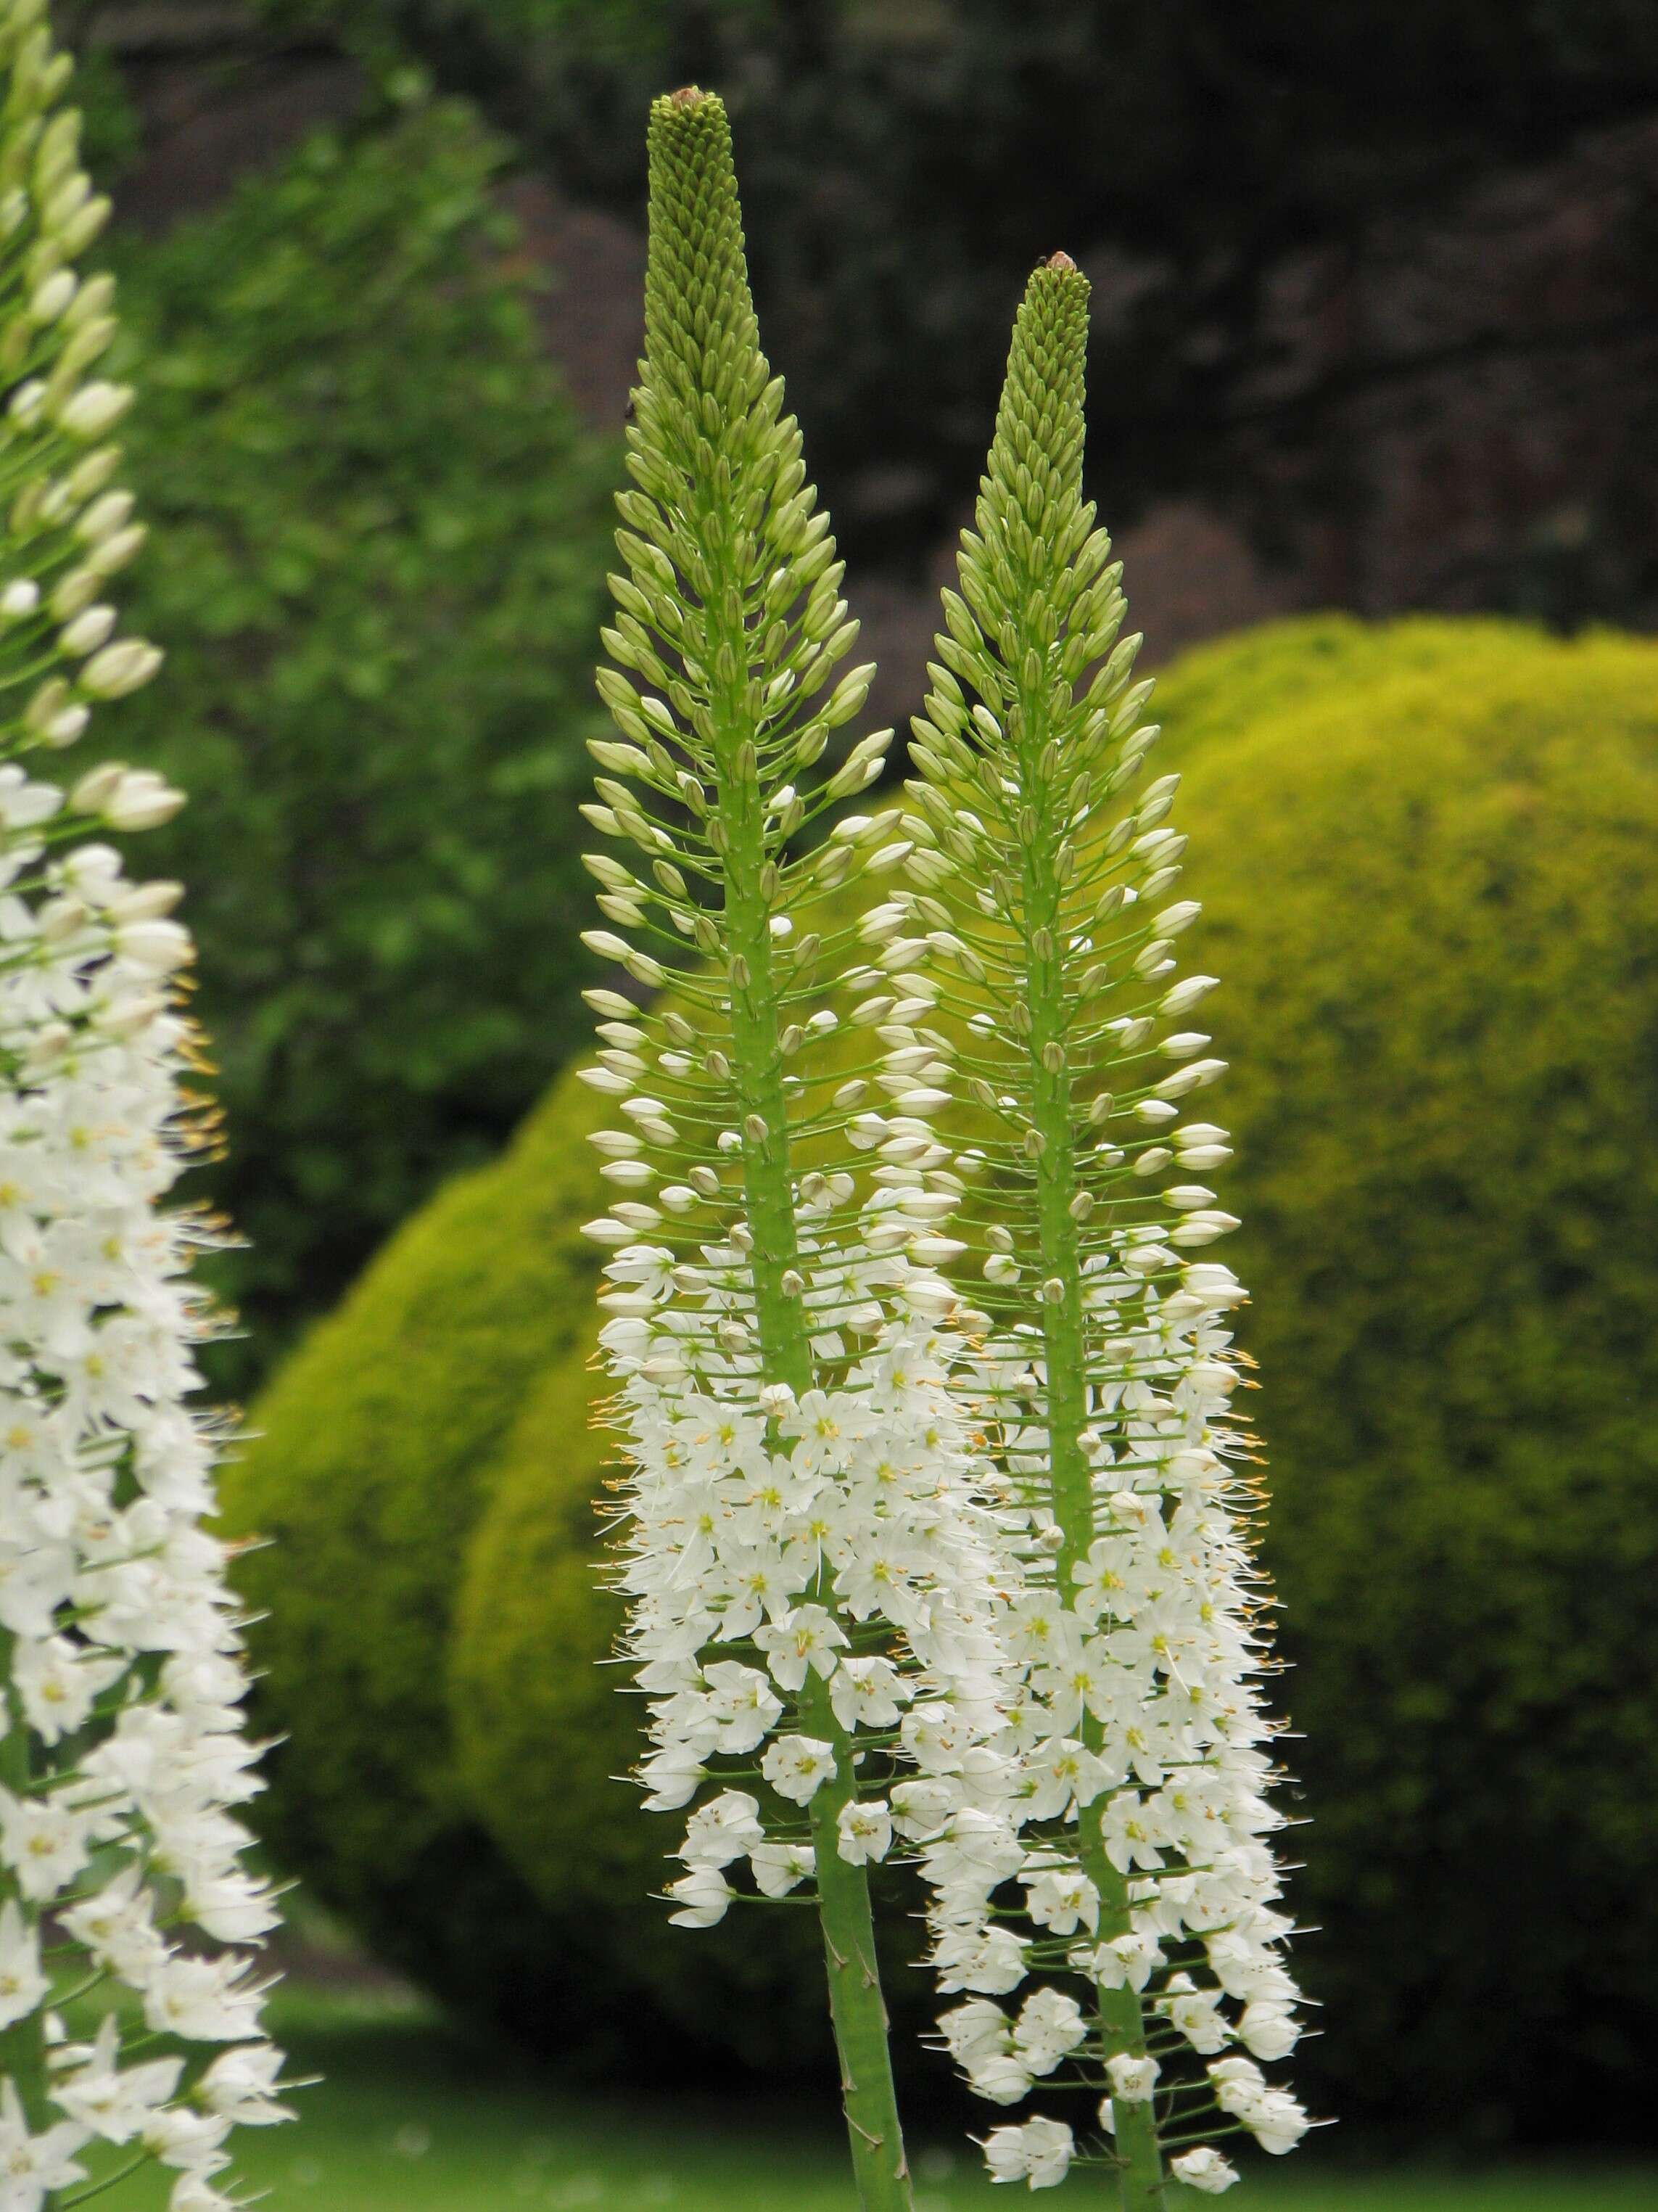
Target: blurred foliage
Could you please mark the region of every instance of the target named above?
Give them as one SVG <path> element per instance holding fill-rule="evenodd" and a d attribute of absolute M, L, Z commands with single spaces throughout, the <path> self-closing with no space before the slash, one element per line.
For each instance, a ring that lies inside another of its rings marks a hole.
<path fill-rule="evenodd" d="M 710 82 L 732 107 L 760 307 L 842 531 L 853 552 L 913 552 L 932 546 L 974 479 L 1005 356 L 1008 317 L 1035 257 L 1063 244 L 1096 279 L 1096 386 L 1119 524 L 1148 496 L 1201 488 L 1232 507 L 1254 497 L 1266 536 L 1285 519 L 1270 412 L 1248 386 L 1278 364 L 1269 279 L 1289 256 L 1431 206 L 1503 161 L 1545 157 L 1585 128 L 1649 110 L 1658 100 L 1658 10 L 1631 0 L 1461 0 L 1403 9 L 1383 0 L 1267 0 L 1241 9 L 1225 0 L 263 0 L 273 21 L 327 29 L 363 50 L 416 52 L 445 84 L 471 92 L 569 188 L 637 213 L 642 200 L 643 121 L 649 96 L 675 82 Z M 1305 399 L 1288 435 L 1306 439 Z"/>
<path fill-rule="evenodd" d="M 317 136 L 288 165 L 159 240 L 118 241 L 127 334 L 123 368 L 144 387 L 130 434 L 131 478 L 154 535 L 136 580 L 134 618 L 170 652 L 166 680 L 125 709 L 120 744 L 179 781 L 191 801 L 175 825 L 146 841 L 147 865 L 185 878 L 201 951 L 199 1011 L 212 1039 L 234 1145 L 210 1190 L 252 1243 L 221 1270 L 254 1330 L 251 1344 L 221 1348 L 221 1380 L 246 1381 L 300 1320 L 328 1306 L 388 1231 L 449 1172 L 493 1156 L 565 1055 L 580 1010 L 568 945 L 588 904 L 578 884 L 576 789 L 586 781 L 584 736 L 598 726 L 590 680 L 617 457 L 582 434 L 542 352 L 509 228 L 489 196 L 501 151 L 462 105 L 418 103 L 350 137 Z"/>
<path fill-rule="evenodd" d="M 1658 1385 L 1658 646 L 1603 635 L 1568 646 L 1505 623 L 1315 619 L 1243 635 L 1188 656 L 1158 691 L 1206 920 L 1193 956 L 1223 976 L 1212 1027 L 1234 1066 L 1215 1108 L 1238 1133 L 1224 1196 L 1245 1218 L 1235 1261 L 1255 1292 L 1244 1340 L 1261 1360 L 1273 1497 L 1266 1557 L 1278 1580 L 1305 1809 L 1300 1969 L 1329 2008 L 1296 2072 L 1327 2111 L 1448 2137 L 1603 2141 L 1641 2133 L 1658 1923 L 1647 1866 L 1658 1760 L 1649 1690 L 1658 1656 L 1649 1564 L 1658 1537 L 1658 1446 L 1647 1413 Z M 528 2033 L 604 2064 L 620 2015 L 684 2068 L 708 2054 L 690 2023 L 739 2052 L 811 2053 L 820 2030 L 788 1993 L 789 1916 L 685 1936 L 643 1900 L 663 1844 L 618 1783 L 635 1718 L 603 1659 L 615 1612 L 590 1580 L 599 1546 L 587 1507 L 604 1455 L 582 1428 L 596 1261 L 576 1232 L 604 1190 L 583 1137 L 603 1109 L 567 1076 L 501 1164 L 448 1191 L 402 1233 L 258 1408 L 261 1435 L 228 1482 L 231 1526 L 279 1540 L 244 1563 L 268 1724 L 290 1735 L 274 1766 L 273 1830 L 282 1852 L 396 1960 Z"/>

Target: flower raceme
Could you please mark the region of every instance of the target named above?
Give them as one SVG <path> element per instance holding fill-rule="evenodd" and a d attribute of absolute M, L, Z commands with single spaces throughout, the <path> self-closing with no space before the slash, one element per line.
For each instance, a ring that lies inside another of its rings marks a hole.
<path fill-rule="evenodd" d="M 182 799 L 157 776 L 108 763 L 60 783 L 41 763 L 81 741 L 97 705 L 149 680 L 161 658 L 147 642 L 122 636 L 107 592 L 143 541 L 107 437 L 131 395 L 91 374 L 114 333 L 109 280 L 79 277 L 74 264 L 108 214 L 78 163 L 76 115 L 58 105 L 71 65 L 52 52 L 41 0 L 0 0 L 0 349 L 8 392 L 0 422 L 0 2200 L 10 2212 L 64 2212 L 125 2170 L 155 2161 L 171 2174 L 172 2212 L 220 2212 L 231 2130 L 278 2120 L 280 2055 L 264 2040 L 251 1952 L 276 1919 L 269 1888 L 240 1864 L 249 1838 L 236 1811 L 259 1787 L 238 1706 L 246 1686 L 222 1548 L 201 1526 L 212 1510 L 216 1429 L 187 1407 L 208 1313 L 187 1273 L 212 1226 L 161 1202 L 213 1129 L 186 1085 L 195 1052 L 176 980 L 191 955 L 173 884 L 132 882 L 101 831 L 135 832 L 170 817 Z"/>
<path fill-rule="evenodd" d="M 1199 1177 L 1230 1157 L 1224 1129 L 1182 1116 L 1222 1069 L 1190 1021 L 1214 979 L 1177 975 L 1174 948 L 1198 908 L 1171 899 L 1184 842 L 1168 823 L 1175 779 L 1136 787 L 1151 745 L 1116 568 L 1079 492 L 1086 284 L 1062 258 L 1037 273 L 1018 319 L 996 440 L 914 746 L 908 805 L 801 833 L 879 775 L 887 732 L 860 739 L 834 773 L 813 773 L 867 692 L 869 669 L 834 675 L 853 641 L 832 544 L 755 331 L 723 110 L 692 91 L 653 109 L 647 336 L 602 690 L 617 725 L 587 817 L 628 853 L 590 859 L 605 923 L 586 943 L 657 1001 L 592 990 L 604 1049 L 586 1078 L 620 1116 L 595 1137 L 615 1198 L 587 1232 L 606 1249 L 602 1338 L 626 1463 L 614 1503 L 629 1660 L 651 1705 L 646 1805 L 687 1817 L 669 1893 L 682 1923 L 710 1926 L 736 1904 L 816 1891 L 857 2179 L 866 2209 L 909 2203 L 871 1939 L 866 1866 L 903 1850 L 923 1870 L 947 2043 L 980 2094 L 1016 2106 L 1039 2083 L 1084 2093 L 1127 2207 L 1161 2205 L 1167 2176 L 1212 2193 L 1236 2178 L 1214 2138 L 1241 2129 L 1286 2150 L 1306 2120 L 1259 2070 L 1297 2040 L 1267 1803 L 1272 1728 L 1259 1705 L 1264 1600 L 1248 1547 L 1250 1442 L 1230 1414 L 1242 1369 L 1227 1325 L 1243 1293 L 1226 1267 L 1195 1255 L 1236 1225 Z M 1046 2114 L 993 2130 L 986 2154 L 996 2179 L 1054 2186 L 1080 2154 L 1071 2123 Z M 849 926 L 847 886 L 900 872 Z M 983 1310 L 950 1287 L 976 1251 Z M 944 1111 L 977 1122 L 948 1146 L 933 1126 Z"/>
<path fill-rule="evenodd" d="M 1177 973 L 1176 945 L 1199 908 L 1172 898 L 1185 842 L 1168 821 L 1177 777 L 1140 784 L 1153 740 L 1109 543 L 1080 494 L 1087 283 L 1063 256 L 1035 274 L 1017 319 L 995 437 L 913 745 L 904 882 L 863 924 L 892 994 L 884 1030 L 902 1067 L 920 1052 L 979 1116 L 959 1226 L 983 1255 L 977 1358 L 950 1377 L 968 1419 L 986 1432 L 1005 1542 L 1002 1727 L 939 1794 L 921 1847 L 940 1988 L 967 1996 L 942 2021 L 946 2042 L 980 2094 L 1013 2106 L 1041 2081 L 1096 2100 L 1102 2158 L 1118 2171 L 1126 2206 L 1160 2203 L 1166 2170 L 1197 2191 L 1222 2191 L 1236 2174 L 1208 2136 L 1242 2129 L 1273 2153 L 1292 2147 L 1306 2118 L 1254 2063 L 1284 2057 L 1297 2037 L 1267 1798 L 1272 1729 L 1255 1686 L 1266 1658 L 1261 1585 L 1247 1536 L 1258 1501 L 1230 1400 L 1244 1375 L 1226 1324 L 1244 1294 L 1227 1267 L 1195 1255 L 1236 1225 L 1201 1177 L 1230 1157 L 1224 1128 L 1182 1116 L 1223 1067 L 1188 1024 L 1215 979 Z M 1076 2154 L 1070 2124 L 1046 2117 L 995 2130 L 986 2148 L 996 2179 L 1054 2186 Z M 1017 2013 L 996 2002 L 1030 1984 Z"/>
<path fill-rule="evenodd" d="M 602 1338 L 627 1468 L 615 1499 L 619 1584 L 632 1601 L 624 1650 L 651 1706 L 646 1805 L 689 1814 L 670 1894 L 681 1923 L 710 1925 L 738 1900 L 816 1893 L 854 2166 L 866 2212 L 909 2203 L 874 1953 L 866 1870 L 913 1828 L 917 1747 L 951 1740 L 995 1710 L 1001 1677 L 990 1626 L 998 1528 L 981 1504 L 966 1423 L 947 1378 L 958 1350 L 944 1328 L 957 1299 L 936 1267 L 963 1249 L 944 1231 L 961 1186 L 926 1118 L 926 1085 L 878 1067 L 879 1038 L 834 1005 L 859 957 L 835 897 L 857 874 L 902 859 L 891 814 L 847 817 L 812 847 L 800 833 L 879 775 L 889 732 L 859 739 L 835 773 L 812 779 L 835 732 L 859 711 L 872 671 L 835 672 L 853 642 L 832 538 L 805 476 L 799 432 L 762 354 L 747 283 L 726 115 L 718 101 L 692 90 L 658 102 L 652 114 L 646 351 L 630 433 L 609 665 L 598 679 L 621 738 L 593 745 L 604 775 L 587 817 L 629 853 L 590 859 L 605 922 L 586 943 L 649 991 L 683 949 L 702 955 L 648 1011 L 612 989 L 590 991 L 604 1048 L 586 1079 L 617 1105 L 618 1126 L 595 1137 L 614 1200 L 587 1233 L 607 1249 Z"/>

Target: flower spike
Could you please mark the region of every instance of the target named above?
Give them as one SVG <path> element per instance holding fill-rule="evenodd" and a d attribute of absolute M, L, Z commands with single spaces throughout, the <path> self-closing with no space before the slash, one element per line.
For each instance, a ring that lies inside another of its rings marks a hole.
<path fill-rule="evenodd" d="M 271 1887 L 245 1867 L 241 1808 L 261 1788 L 239 1707 L 247 1686 L 224 1547 L 208 1533 L 220 1430 L 188 1406 L 211 1315 L 188 1273 L 197 1249 L 218 1241 L 213 1224 L 162 1205 L 180 1172 L 215 1139 L 213 1113 L 191 1090 L 200 1046 L 181 1009 L 191 939 L 173 915 L 180 885 L 131 881 L 106 832 L 136 833 L 168 819 L 184 800 L 156 775 L 106 761 L 58 779 L 58 757 L 82 744 L 100 706 L 149 680 L 161 657 L 147 641 L 121 635 L 112 591 L 144 540 L 109 436 L 133 395 L 94 373 L 115 332 L 112 282 L 76 268 L 110 212 L 80 166 L 78 115 L 62 103 L 73 64 L 52 48 L 43 0 L 0 0 L 0 2195 L 21 2212 L 66 2212 L 144 2164 L 170 2171 L 172 2212 L 231 2212 L 222 2184 L 234 2127 L 278 2121 L 281 2054 L 264 2040 L 254 1949 L 277 1918 Z"/>
<path fill-rule="evenodd" d="M 1005 1714 L 999 1795 L 960 1792 L 923 1847 L 940 1985 L 967 1996 L 943 2021 L 947 2043 L 981 2095 L 1014 2105 L 1042 2080 L 1097 2105 L 1099 2148 L 1133 2212 L 1162 2204 L 1167 2172 L 1198 2191 L 1218 2191 L 1236 2176 L 1210 2137 L 1242 2128 L 1282 2152 L 1305 2130 L 1302 2109 L 1255 2064 L 1283 2057 L 1297 2038 L 1266 1797 L 1272 1730 L 1254 1686 L 1266 1658 L 1262 1589 L 1248 1544 L 1251 1443 L 1229 1413 L 1244 1372 L 1225 1318 L 1245 1295 L 1225 1266 L 1194 1256 L 1237 1224 L 1200 1178 L 1229 1158 L 1225 1130 L 1187 1116 L 1189 1101 L 1224 1072 L 1189 1021 L 1215 979 L 1177 973 L 1176 945 L 1199 909 L 1173 897 L 1186 842 L 1168 820 L 1178 778 L 1140 782 L 1157 730 L 1141 719 L 1151 684 L 1135 680 L 1120 572 L 1081 486 L 1089 285 L 1063 254 L 1035 270 L 1017 316 L 995 434 L 913 745 L 905 882 L 867 927 L 889 970 L 928 986 L 957 1088 L 976 1117 L 962 1232 L 983 1252 L 981 1360 L 953 1385 L 990 1435 L 1007 1539 L 1002 1638 L 1017 1680 Z M 1046 2116 L 993 2130 L 985 2147 L 995 2178 L 1053 2186 L 1078 2154 L 1070 2123 Z M 991 2000 L 1033 1982 L 1017 2016 Z M 902 1060 L 915 1038 L 889 1030 Z"/>
<path fill-rule="evenodd" d="M 593 745 L 603 774 L 586 817 L 623 849 L 591 859 L 605 923 L 586 941 L 645 994 L 674 976 L 671 994 L 646 1008 L 609 987 L 590 992 L 604 1048 L 586 1077 L 621 1117 L 596 1138 L 616 1199 L 587 1232 L 606 1249 L 604 1344 L 627 1466 L 616 1506 L 629 1660 L 652 1702 L 652 1751 L 641 1772 L 653 1810 L 691 1809 L 671 1895 L 681 1923 L 711 1925 L 734 1903 L 816 1888 L 853 2165 L 865 2212 L 901 2212 L 911 2202 L 873 1946 L 866 1868 L 913 1830 L 915 1747 L 960 1728 L 963 1702 L 994 1698 L 993 1528 L 978 1505 L 941 1326 L 957 1302 L 936 1266 L 963 1249 L 942 1231 L 960 1187 L 917 1107 L 910 1073 L 884 1099 L 874 1030 L 844 1019 L 835 1000 L 861 956 L 833 896 L 858 874 L 903 859 L 895 812 L 847 817 L 812 846 L 802 829 L 879 776 L 888 732 L 861 738 L 831 774 L 819 764 L 865 701 L 872 669 L 835 672 L 856 639 L 827 521 L 805 477 L 799 432 L 758 345 L 725 112 L 717 99 L 688 89 L 653 108 L 646 351 L 630 431 L 614 620 L 598 683 L 620 736 Z"/>

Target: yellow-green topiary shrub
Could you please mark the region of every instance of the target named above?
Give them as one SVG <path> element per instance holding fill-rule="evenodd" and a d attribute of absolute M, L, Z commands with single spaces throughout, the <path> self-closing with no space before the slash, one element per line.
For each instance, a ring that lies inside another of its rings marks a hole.
<path fill-rule="evenodd" d="M 1203 647 L 1163 678 L 1168 763 L 1185 771 L 1191 891 L 1206 903 L 1199 963 L 1224 978 L 1210 1026 L 1233 1067 L 1211 1110 L 1237 1133 L 1223 1199 L 1245 1219 L 1230 1258 L 1255 1293 L 1244 1337 L 1260 1360 L 1273 1503 L 1266 1551 L 1284 1597 L 1291 1759 L 1305 1785 L 1304 1977 L 1329 2002 L 1327 2035 L 1307 2053 L 1330 2108 L 1478 2133 L 1630 2132 L 1650 2049 L 1658 1917 L 1645 1869 L 1658 1794 L 1658 1611 L 1649 1596 L 1658 1513 L 1658 645 L 1606 635 L 1564 643 L 1508 623 L 1317 617 Z M 598 1200 L 585 1093 L 566 1081 L 500 1166 L 456 1187 L 404 1233 L 273 1391 L 230 1497 L 233 1523 L 281 1540 L 244 1568 L 255 1601 L 282 1590 L 279 1624 L 263 1632 L 269 1721 L 292 1732 L 276 1778 L 278 1847 L 397 1958 L 552 2042 L 604 2056 L 609 2002 L 683 2032 L 701 2002 L 733 2050 L 816 2033 L 777 1922 L 688 1936 L 639 1899 L 663 1845 L 622 1783 L 633 1717 L 600 1659 L 615 1616 L 591 1580 L 600 1448 L 582 1429 L 593 1271 L 572 1231 Z"/>
<path fill-rule="evenodd" d="M 582 1139 L 603 1117 L 593 1095 L 568 1078 L 556 1086 L 499 1164 L 453 1182 L 394 1237 L 336 1315 L 316 1328 L 254 1411 L 252 1437 L 224 1483 L 228 1527 L 275 1540 L 240 1561 L 239 1588 L 267 1616 L 252 1632 L 264 1681 L 261 1718 L 286 1736 L 274 1757 L 268 1834 L 279 1857 L 352 1920 L 382 1954 L 453 1997 L 531 2030 L 558 1966 L 541 1915 L 472 1809 L 456 1771 L 445 1680 L 454 1598 L 499 1449 L 539 1376 L 588 1335 L 598 1257 L 578 1231 L 592 1212 L 596 1158 Z"/>

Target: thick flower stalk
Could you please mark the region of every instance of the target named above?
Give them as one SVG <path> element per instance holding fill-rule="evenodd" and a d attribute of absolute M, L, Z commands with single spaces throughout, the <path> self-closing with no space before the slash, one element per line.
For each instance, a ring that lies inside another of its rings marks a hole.
<path fill-rule="evenodd" d="M 983 1132 L 962 1227 L 983 1254 L 984 1361 L 958 1383 L 986 1419 L 1009 1536 L 1005 1647 L 1017 1680 L 1005 1727 L 923 1844 L 941 1987 L 968 1995 L 943 2021 L 948 2043 L 981 2094 L 1011 2106 L 1042 2081 L 1080 2094 L 1098 2113 L 1094 2158 L 1110 2163 L 1134 2212 L 1163 2203 L 1166 2170 L 1194 2189 L 1218 2192 L 1236 2179 L 1218 2138 L 1240 2129 L 1282 2152 L 1305 2130 L 1300 2106 L 1260 2074 L 1297 2039 L 1267 1800 L 1272 1726 L 1259 1705 L 1266 1597 L 1248 1546 L 1250 1443 L 1228 1410 L 1243 1373 L 1226 1321 L 1244 1294 L 1225 1266 L 1194 1256 L 1236 1224 L 1201 1178 L 1229 1158 L 1225 1130 L 1191 1116 L 1193 1101 L 1223 1070 L 1188 1020 L 1215 979 L 1177 973 L 1176 946 L 1199 908 L 1173 899 L 1185 841 L 1168 822 L 1177 777 L 1142 783 L 1151 744 L 1119 574 L 1081 489 L 1088 284 L 1060 256 L 1035 272 L 1018 314 L 994 440 L 914 744 L 908 882 L 865 924 L 901 988 L 926 978 L 944 1024 L 920 1040 L 943 1060 Z M 986 2148 L 996 2178 L 1053 2186 L 1078 2154 L 1072 2122 L 1047 2115 L 992 2132 Z M 1016 2014 L 996 2001 L 1030 1984 Z"/>
<path fill-rule="evenodd" d="M 835 774 L 811 780 L 835 732 L 862 707 L 872 671 L 835 672 L 853 641 L 832 538 L 805 477 L 799 432 L 762 353 L 746 276 L 727 122 L 720 101 L 691 89 L 657 102 L 651 118 L 647 337 L 617 538 L 626 567 L 599 684 L 622 736 L 593 746 L 605 775 L 586 814 L 628 853 L 591 859 L 606 921 L 586 942 L 648 993 L 665 984 L 675 951 L 701 955 L 649 1009 L 609 988 L 590 992 L 604 1047 L 586 1080 L 617 1102 L 620 1126 L 597 1137 L 615 1200 L 588 1232 L 608 1248 L 603 1336 L 628 1469 L 616 1493 L 621 1587 L 633 1600 L 625 1649 L 650 1708 L 652 1748 L 641 1771 L 651 1809 L 691 1808 L 671 1892 L 680 1922 L 706 1926 L 738 1903 L 816 1893 L 855 2176 L 867 2212 L 910 2203 L 872 1936 L 867 1871 L 908 1823 L 915 1751 L 995 1708 L 991 1586 L 998 1531 L 978 1505 L 940 1325 L 957 1301 L 934 1269 L 964 1249 L 942 1232 L 961 1188 L 924 1116 L 936 1096 L 910 1072 L 878 1080 L 875 1029 L 841 1022 L 834 1000 L 858 950 L 832 896 L 858 872 L 902 860 L 895 815 L 841 818 L 829 836 L 803 848 L 800 832 L 878 775 L 889 732 L 859 739 Z"/>
<path fill-rule="evenodd" d="M 217 1435 L 187 1404 L 208 1313 L 187 1273 L 210 1225 L 161 1201 L 210 1134 L 210 1118 L 187 1088 L 193 1042 L 178 1000 L 190 939 L 171 915 L 179 886 L 131 882 L 103 831 L 142 831 L 182 803 L 157 775 L 105 763 L 58 781 L 54 757 L 80 744 L 97 705 L 148 680 L 161 658 L 146 642 L 120 636 L 109 588 L 143 542 L 108 436 L 131 395 L 90 374 L 113 335 L 111 283 L 74 268 L 107 215 L 77 161 L 78 118 L 58 106 L 71 64 L 52 52 L 40 0 L 0 0 L 0 348 L 6 394 L 0 418 L 0 2203 L 10 2212 L 68 2212 L 125 2172 L 156 2161 L 169 2173 L 171 2212 L 224 2212 L 225 2142 L 236 2124 L 275 2121 L 280 2054 L 264 2041 L 250 1951 L 275 1920 L 269 1888 L 240 1863 L 250 1838 L 235 1811 L 258 1788 L 238 1706 L 246 1685 L 222 1547 L 206 1533 Z"/>

